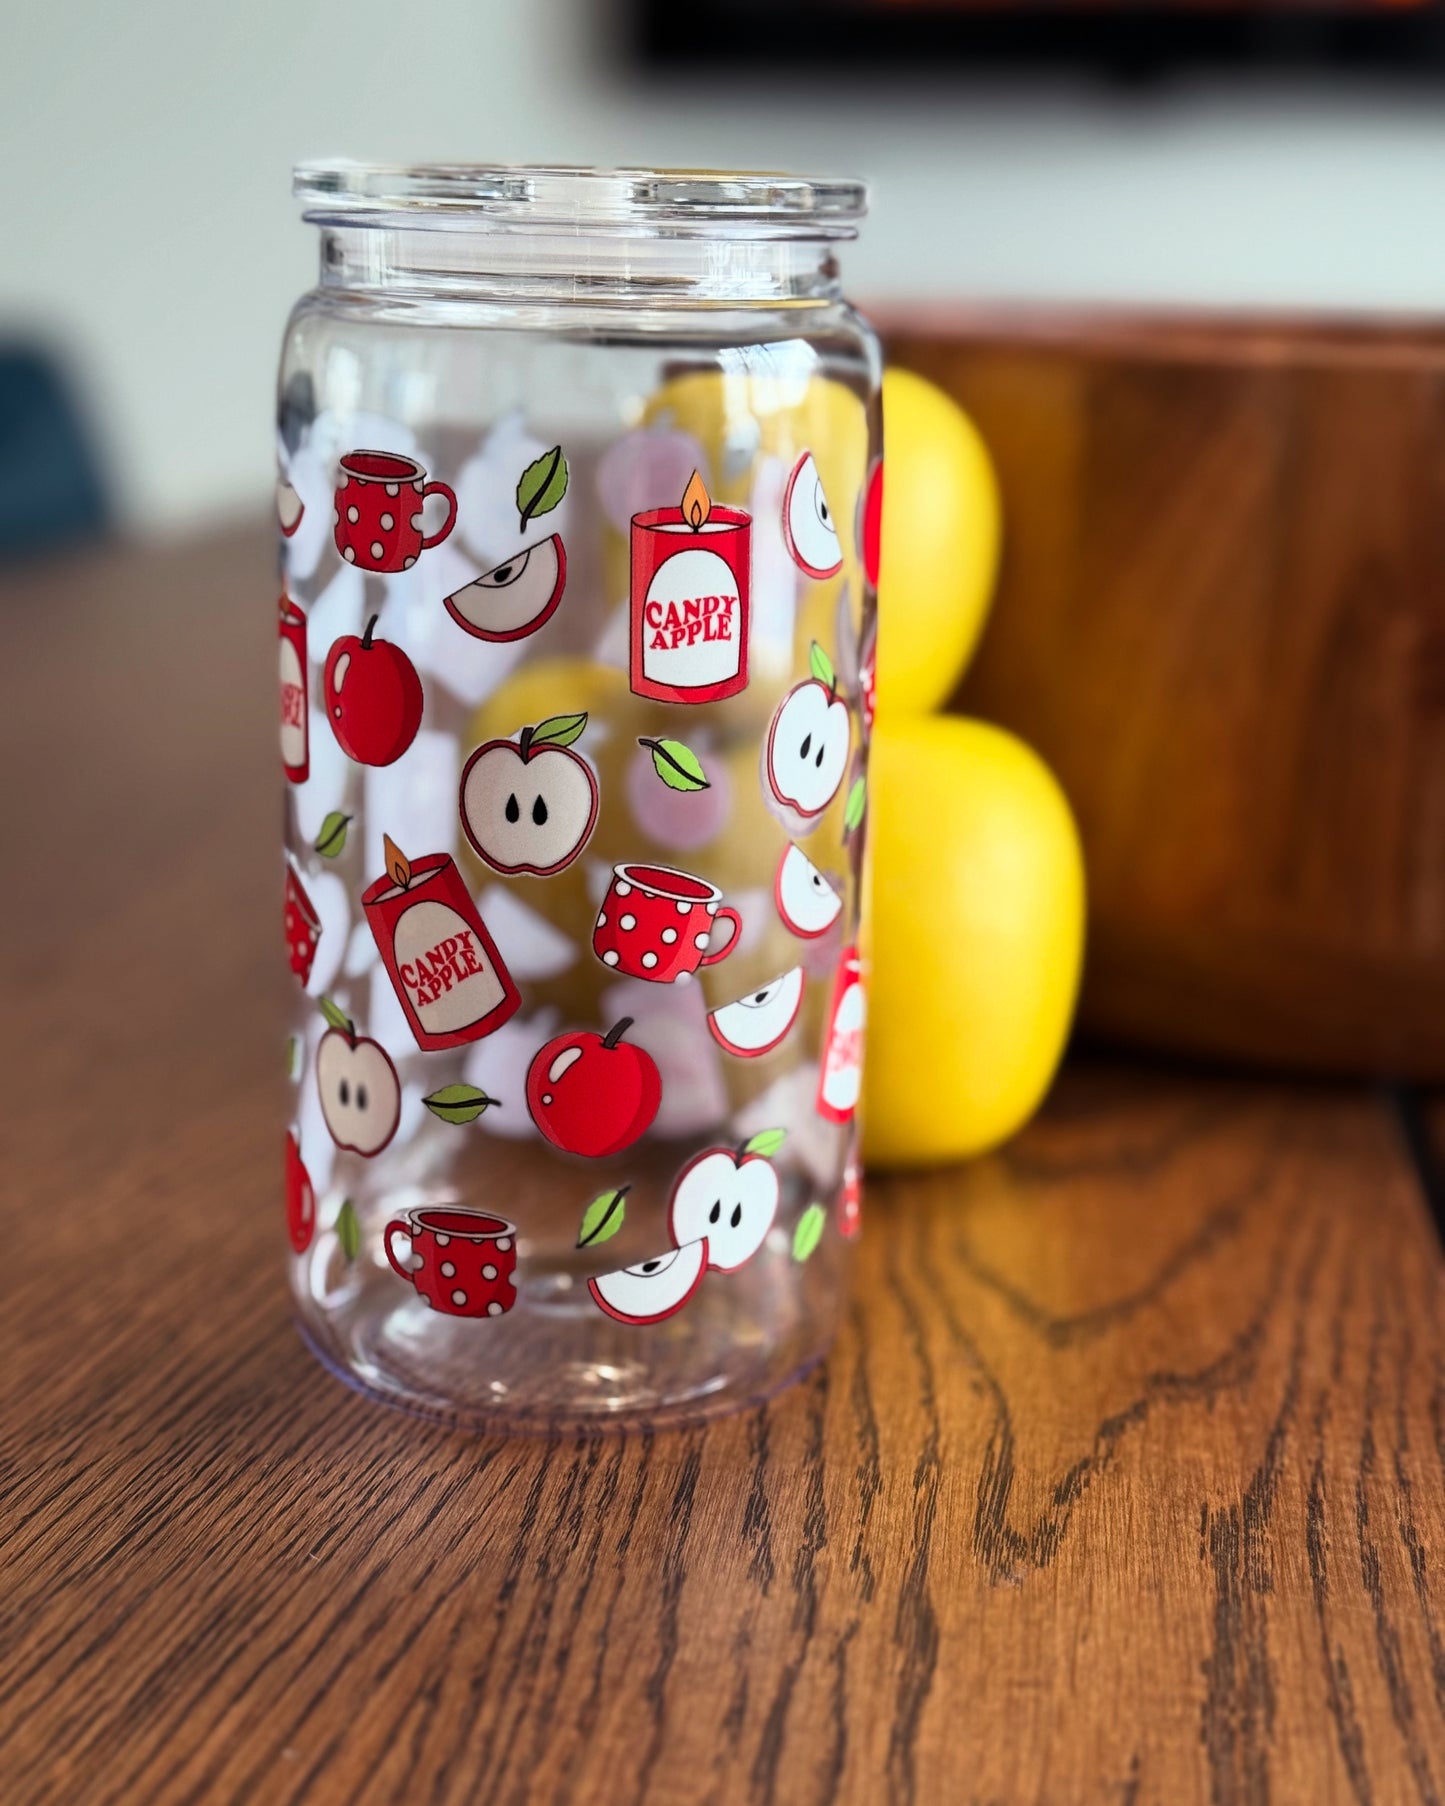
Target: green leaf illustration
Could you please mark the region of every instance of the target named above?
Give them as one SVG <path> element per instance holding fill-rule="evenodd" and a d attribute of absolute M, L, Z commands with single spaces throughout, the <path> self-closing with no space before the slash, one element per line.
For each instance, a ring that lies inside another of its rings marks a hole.
<path fill-rule="evenodd" d="M 361 1234 L 358 1216 L 351 1200 L 347 1197 L 342 1203 L 336 1222 L 336 1230 L 341 1249 L 349 1263 L 355 1261 L 360 1250 Z"/>
<path fill-rule="evenodd" d="M 625 1214 L 625 1197 L 630 1187 L 625 1186 L 599 1194 L 587 1207 L 582 1217 L 577 1244 L 579 1248 L 592 1246 L 610 1239 L 622 1226 Z"/>
<path fill-rule="evenodd" d="M 836 674 L 829 656 L 817 641 L 813 641 L 810 650 L 810 668 L 812 676 L 832 690 L 836 689 Z"/>
<path fill-rule="evenodd" d="M 459 1126 L 471 1123 L 489 1107 L 501 1102 L 477 1087 L 466 1083 L 455 1083 L 442 1088 L 422 1099 L 427 1108 L 442 1121 Z"/>
<path fill-rule="evenodd" d="M 651 751 L 655 770 L 665 784 L 677 791 L 694 792 L 710 787 L 700 760 L 685 744 L 672 739 L 655 740 L 640 738 L 638 743 Z"/>
<path fill-rule="evenodd" d="M 523 530 L 535 516 L 550 512 L 557 507 L 565 495 L 568 484 L 568 465 L 559 444 L 527 466 L 518 483 L 516 497 Z"/>
<path fill-rule="evenodd" d="M 287 1078 L 296 1079 L 299 1075 L 299 1064 L 300 1044 L 297 1036 L 292 1035 L 287 1038 L 285 1058 L 286 1062 L 285 1070 Z"/>
<path fill-rule="evenodd" d="M 545 744 L 560 747 L 569 746 L 582 736 L 589 718 L 586 712 L 580 713 L 554 716 L 545 720 L 534 729 L 530 737 L 530 745 Z"/>
<path fill-rule="evenodd" d="M 787 1130 L 780 1128 L 774 1128 L 759 1132 L 746 1142 L 743 1150 L 744 1154 L 755 1154 L 770 1158 L 780 1150 L 787 1137 Z"/>
<path fill-rule="evenodd" d="M 866 806 L 866 779 L 860 775 L 850 788 L 845 806 L 844 817 L 845 830 L 849 833 L 855 832 L 863 820 Z"/>
<path fill-rule="evenodd" d="M 818 1246 L 826 1223 L 826 1213 L 821 1203 L 811 1203 L 799 1219 L 793 1237 L 792 1254 L 795 1261 L 802 1262 L 807 1260 Z"/>
<path fill-rule="evenodd" d="M 319 1007 L 325 1019 L 332 1028 L 349 1035 L 353 1032 L 353 1025 L 350 1019 L 331 998 L 323 996 L 319 1001 Z"/>
<path fill-rule="evenodd" d="M 335 859 L 346 847 L 348 826 L 353 817 L 340 811 L 331 811 L 326 815 L 319 835 L 314 843 L 314 851 L 323 858 Z"/>

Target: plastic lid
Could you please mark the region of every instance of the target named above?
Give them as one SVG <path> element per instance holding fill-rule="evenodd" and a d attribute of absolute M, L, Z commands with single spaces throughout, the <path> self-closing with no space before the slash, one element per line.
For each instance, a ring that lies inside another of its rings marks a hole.
<path fill-rule="evenodd" d="M 320 224 L 462 225 L 575 233 L 645 231 L 703 234 L 729 228 L 763 236 L 844 239 L 854 237 L 867 206 L 867 187 L 862 181 L 805 177 L 767 172 L 460 164 L 389 165 L 333 159 L 302 163 L 293 172 L 293 193 L 302 201 L 305 219 Z"/>

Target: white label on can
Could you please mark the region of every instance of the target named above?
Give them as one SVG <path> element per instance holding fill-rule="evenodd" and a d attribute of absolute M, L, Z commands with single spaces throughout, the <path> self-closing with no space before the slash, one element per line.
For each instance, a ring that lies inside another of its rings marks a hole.
<path fill-rule="evenodd" d="M 649 680 L 683 689 L 704 689 L 736 677 L 740 669 L 742 629 L 737 583 L 726 561 L 713 551 L 691 549 L 669 556 L 654 574 L 644 605 L 643 638 L 643 672 Z"/>
<path fill-rule="evenodd" d="M 856 1106 L 860 1091 L 863 1035 L 866 1009 L 864 986 L 856 980 L 845 990 L 833 1021 L 825 1058 L 825 1068 L 821 1091 L 824 1102 L 839 1114 L 851 1112 Z"/>
<path fill-rule="evenodd" d="M 291 640 L 283 638 L 280 643 L 281 755 L 286 769 L 298 769 L 307 762 L 307 725 L 304 682 L 297 650 Z"/>
<path fill-rule="evenodd" d="M 431 899 L 412 905 L 396 921 L 393 956 L 408 998 L 423 1029 L 437 1035 L 459 1032 L 490 1014 L 504 1000 L 505 990 L 474 930 L 451 907 Z"/>

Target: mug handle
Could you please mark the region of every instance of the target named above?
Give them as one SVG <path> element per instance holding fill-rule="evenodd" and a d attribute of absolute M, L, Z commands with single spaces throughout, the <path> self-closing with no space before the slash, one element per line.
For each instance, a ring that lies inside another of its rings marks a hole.
<path fill-rule="evenodd" d="M 710 966 L 727 957 L 733 949 L 741 929 L 741 921 L 738 912 L 729 906 L 720 907 L 712 919 L 714 925 L 725 919 L 732 923 L 732 932 L 724 945 L 715 951 L 711 949 L 699 960 L 699 966 Z"/>
<path fill-rule="evenodd" d="M 409 1283 L 414 1283 L 414 1272 L 400 1263 L 395 1254 L 393 1246 L 393 1238 L 395 1233 L 399 1232 L 406 1236 L 410 1248 L 412 1233 L 409 1224 L 403 1219 L 392 1219 L 386 1226 L 384 1233 L 384 1246 L 389 1261 L 396 1273 Z"/>
<path fill-rule="evenodd" d="M 437 493 L 447 498 L 448 512 L 444 524 L 435 534 L 421 538 L 421 548 L 425 549 L 439 544 L 447 538 L 452 530 L 456 520 L 457 502 L 454 490 L 444 482 L 432 481 L 425 485 L 421 494 L 421 502 L 423 506 L 427 497 Z"/>

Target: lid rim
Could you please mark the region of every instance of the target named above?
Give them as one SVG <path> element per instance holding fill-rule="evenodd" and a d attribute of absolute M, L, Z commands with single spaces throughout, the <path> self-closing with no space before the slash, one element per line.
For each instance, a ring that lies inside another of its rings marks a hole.
<path fill-rule="evenodd" d="M 303 216 L 310 222 L 379 226 L 398 218 L 414 225 L 480 225 L 504 229 L 547 228 L 577 232 L 666 227 L 684 231 L 712 225 L 849 237 L 867 211 L 868 186 L 857 179 L 809 177 L 770 171 L 718 171 L 528 165 L 426 163 L 413 165 L 325 159 L 299 163 L 293 170 L 292 192 L 303 204 Z"/>

